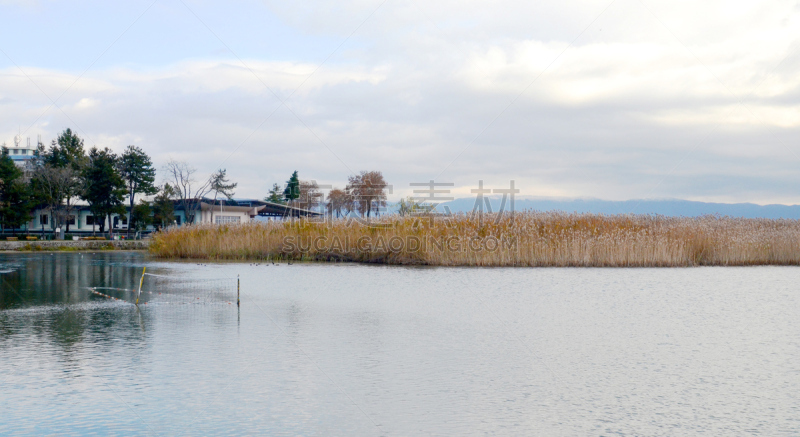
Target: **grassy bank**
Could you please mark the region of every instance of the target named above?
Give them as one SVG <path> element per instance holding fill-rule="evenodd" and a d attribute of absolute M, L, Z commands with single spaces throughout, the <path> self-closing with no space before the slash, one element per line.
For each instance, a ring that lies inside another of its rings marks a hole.
<path fill-rule="evenodd" d="M 455 215 L 446 220 L 438 217 L 432 227 L 427 219 L 386 215 L 370 226 L 340 219 L 329 223 L 311 223 L 304 220 L 233 225 L 202 225 L 173 228 L 155 235 L 149 249 L 152 254 L 165 258 L 226 259 L 274 259 L 348 261 L 374 263 L 461 266 L 684 266 L 709 265 L 800 265 L 800 220 L 745 219 L 721 217 L 679 218 L 642 215 L 610 215 L 522 212 L 514 215 L 494 216 Z"/>

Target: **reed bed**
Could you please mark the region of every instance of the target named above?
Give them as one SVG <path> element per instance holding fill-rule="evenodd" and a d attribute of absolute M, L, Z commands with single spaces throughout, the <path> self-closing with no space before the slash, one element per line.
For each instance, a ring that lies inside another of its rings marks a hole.
<path fill-rule="evenodd" d="M 684 218 L 647 215 L 606 215 L 526 211 L 513 214 L 458 214 L 445 218 L 385 216 L 366 225 L 345 219 L 317 223 L 306 220 L 258 222 L 234 225 L 196 225 L 172 228 L 156 233 L 150 246 L 151 253 L 161 258 L 342 261 L 372 263 L 456 266 L 523 266 L 644 267 L 776 265 L 800 265 L 800 220 L 751 219 L 711 216 Z"/>

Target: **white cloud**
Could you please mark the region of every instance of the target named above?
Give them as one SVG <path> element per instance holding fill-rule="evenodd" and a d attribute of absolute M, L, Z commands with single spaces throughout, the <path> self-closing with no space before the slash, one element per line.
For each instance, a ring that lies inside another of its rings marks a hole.
<path fill-rule="evenodd" d="M 120 65 L 90 70 L 75 83 L 76 72 L 22 65 L 27 75 L 53 99 L 72 86 L 58 102 L 66 116 L 53 107 L 27 133 L 52 138 L 63 128 L 73 126 L 92 144 L 120 149 L 137 143 L 161 163 L 171 158 L 188 160 L 206 173 L 221 165 L 240 183 L 240 196 L 263 196 L 273 182 L 284 182 L 295 168 L 302 177 L 341 186 L 351 170 L 380 169 L 396 187 L 396 196 L 411 194 L 409 183 L 439 178 L 456 183 L 466 196 L 479 179 L 501 186 L 514 178 L 525 194 L 625 199 L 645 196 L 747 201 L 800 202 L 793 189 L 800 181 L 793 170 L 800 161 L 785 145 L 797 143 L 800 81 L 795 72 L 800 63 L 798 10 L 789 4 L 619 1 L 587 28 L 604 6 L 589 2 L 558 3 L 456 2 L 385 4 L 320 68 L 318 62 L 247 56 L 243 66 L 236 58 L 180 59 L 165 65 Z M 381 2 L 321 2 L 305 5 L 271 3 L 272 11 L 301 32 L 327 34 L 342 42 Z M 0 135 L 10 140 L 20 127 L 27 128 L 51 103 L 15 66 L 0 69 L 0 116 L 9 123 L 0 127 Z M 283 108 L 273 92 L 282 100 L 291 95 Z M 519 99 L 513 100 L 540 74 Z M 585 29 L 572 46 L 563 50 Z"/>
<path fill-rule="evenodd" d="M 81 98 L 74 106 L 74 108 L 78 110 L 83 110 L 92 108 L 98 105 L 99 101 L 94 99 L 88 98 Z"/>

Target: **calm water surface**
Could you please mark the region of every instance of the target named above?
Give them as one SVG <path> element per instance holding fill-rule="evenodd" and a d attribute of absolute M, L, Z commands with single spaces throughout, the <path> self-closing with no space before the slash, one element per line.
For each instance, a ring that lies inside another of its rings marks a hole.
<path fill-rule="evenodd" d="M 500 269 L 384 267 L 349 265 L 277 265 L 169 263 L 153 261 L 138 253 L 0 254 L 0 434 L 309 435 L 800 435 L 800 269 L 785 267 L 662 269 Z M 171 284 L 145 283 L 147 305 L 133 306 L 131 291 L 104 289 L 114 300 L 93 294 L 85 287 L 137 288 L 143 266 L 150 272 L 178 279 Z M 241 275 L 241 307 L 237 310 L 232 286 L 208 300 L 196 286 L 200 279 L 232 278 Z"/>

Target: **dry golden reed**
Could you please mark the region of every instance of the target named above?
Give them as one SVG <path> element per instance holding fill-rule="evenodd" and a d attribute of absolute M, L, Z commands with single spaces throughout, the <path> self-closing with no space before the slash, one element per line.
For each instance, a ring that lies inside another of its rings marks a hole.
<path fill-rule="evenodd" d="M 498 216 L 494 214 L 457 214 L 447 218 L 436 217 L 432 226 L 429 217 L 384 216 L 367 226 L 345 218 L 317 224 L 306 220 L 258 222 L 235 225 L 197 225 L 172 228 L 155 234 L 149 249 L 155 256 L 166 258 L 222 259 L 278 259 L 456 266 L 629 266 L 768 265 L 800 265 L 800 220 L 750 219 L 713 216 L 682 218 L 646 215 L 606 215 L 527 211 Z"/>

